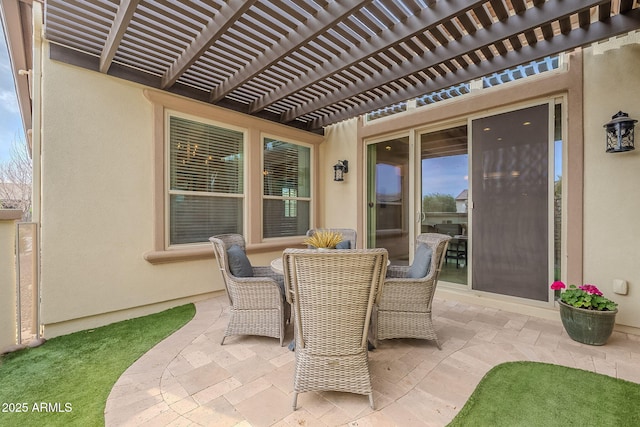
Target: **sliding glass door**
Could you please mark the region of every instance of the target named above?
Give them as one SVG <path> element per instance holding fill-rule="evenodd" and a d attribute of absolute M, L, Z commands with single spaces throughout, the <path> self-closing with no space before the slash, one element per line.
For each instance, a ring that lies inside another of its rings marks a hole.
<path fill-rule="evenodd" d="M 468 254 L 468 174 L 469 166 L 467 125 L 463 125 L 437 131 L 419 134 L 421 167 L 420 231 L 447 234 L 452 237 L 446 253 L 440 280 L 453 283 L 467 284 L 468 267 L 469 263 Z"/>
<path fill-rule="evenodd" d="M 367 145 L 367 248 L 380 247 L 388 249 L 390 261 L 395 264 L 407 264 L 409 260 L 409 250 L 413 229 L 410 223 L 410 192 L 409 188 L 410 166 L 410 149 L 409 136 L 385 139 L 384 141 Z"/>
<path fill-rule="evenodd" d="M 415 130 L 405 136 L 388 138 L 367 145 L 367 246 L 387 248 L 393 264 L 408 264 L 412 261 L 413 243 L 417 234 L 431 232 L 451 235 L 451 239 L 444 258 L 440 281 L 474 290 L 542 301 L 549 301 L 549 282 L 553 277 L 551 269 L 559 276 L 561 243 L 560 206 L 562 134 L 562 107 L 551 102 L 490 116 L 467 120 L 458 125 L 436 130 Z"/>

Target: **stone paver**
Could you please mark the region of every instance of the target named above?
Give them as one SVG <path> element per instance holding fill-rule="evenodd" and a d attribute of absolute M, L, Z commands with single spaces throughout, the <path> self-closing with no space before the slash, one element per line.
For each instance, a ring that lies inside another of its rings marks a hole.
<path fill-rule="evenodd" d="M 299 394 L 297 411 L 291 409 L 293 383 L 294 355 L 274 338 L 248 336 L 228 337 L 222 347 L 220 343 L 228 313 L 228 299 L 223 295 L 196 304 L 197 311 L 193 320 L 145 354 L 122 375 L 113 388 L 105 408 L 105 425 L 110 426 L 321 426 L 444 426 L 457 414 L 484 374 L 494 366 L 507 361 L 525 360 L 559 364 L 588 370 L 640 383 L 640 337 L 616 331 L 605 346 L 589 346 L 574 342 L 565 333 L 559 320 L 552 321 L 441 299 L 434 300 L 434 321 L 443 349 L 439 351 L 434 342 L 419 340 L 385 340 L 369 355 L 376 410 L 369 408 L 368 396 L 331 392 L 312 392 Z M 291 339 L 292 329 L 289 325 L 286 343 Z"/>

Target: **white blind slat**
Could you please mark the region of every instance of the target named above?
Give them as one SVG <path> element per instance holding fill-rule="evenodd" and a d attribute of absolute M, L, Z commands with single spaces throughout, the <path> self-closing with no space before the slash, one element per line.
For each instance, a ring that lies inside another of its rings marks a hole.
<path fill-rule="evenodd" d="M 223 233 L 242 233 L 243 215 L 243 198 L 237 196 L 243 194 L 244 134 L 240 132 L 175 116 L 169 116 L 169 241 L 170 245 L 206 242 L 210 236 Z M 230 197 L 223 196 L 228 193 Z"/>

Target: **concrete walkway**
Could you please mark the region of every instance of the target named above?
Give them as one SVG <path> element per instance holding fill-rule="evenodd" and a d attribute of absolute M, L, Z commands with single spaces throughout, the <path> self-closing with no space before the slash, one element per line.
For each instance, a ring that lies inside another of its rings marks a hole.
<path fill-rule="evenodd" d="M 499 363 L 519 360 L 540 361 L 584 369 L 640 383 L 640 336 L 614 332 L 606 346 L 590 346 L 577 343 L 568 338 L 559 320 L 550 321 L 504 311 L 439 299 L 434 300 L 434 322 L 443 348 L 439 351 L 434 343 L 420 340 L 382 340 L 378 348 L 369 354 L 376 410 L 371 409 L 366 396 L 332 392 L 304 393 L 299 396 L 297 411 L 291 410 L 294 360 L 294 353 L 280 346 L 277 339 L 258 337 L 228 337 L 224 346 L 219 345 L 227 321 L 228 301 L 223 295 L 196 304 L 197 312 L 193 320 L 145 354 L 122 375 L 112 390 L 106 405 L 105 420 L 107 426 L 359 426 L 444 426 L 455 416 L 486 372 Z"/>

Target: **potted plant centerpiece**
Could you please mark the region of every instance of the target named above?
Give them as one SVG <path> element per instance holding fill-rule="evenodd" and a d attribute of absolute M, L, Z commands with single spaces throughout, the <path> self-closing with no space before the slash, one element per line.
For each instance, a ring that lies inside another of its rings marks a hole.
<path fill-rule="evenodd" d="M 591 345 L 604 345 L 612 333 L 615 323 L 615 318 L 618 311 L 616 303 L 606 298 L 596 286 L 588 284 L 578 286 L 572 285 L 566 286 L 562 281 L 554 281 L 551 287 L 554 291 L 561 291 L 559 300 L 560 316 L 564 327 L 569 337 L 578 342 Z"/>
<path fill-rule="evenodd" d="M 308 245 L 317 249 L 335 249 L 338 244 L 344 239 L 341 233 L 329 230 L 317 230 L 313 235 L 308 237 L 303 240 L 303 243 Z"/>

